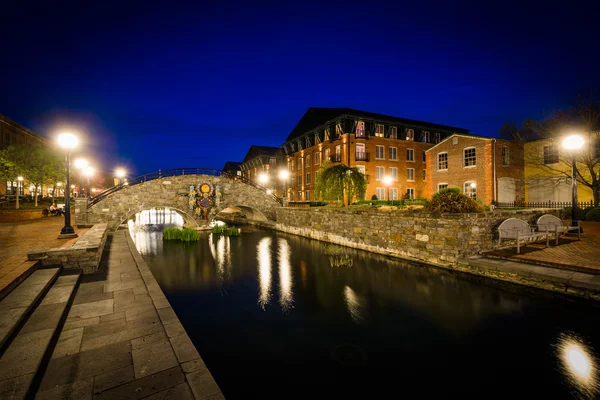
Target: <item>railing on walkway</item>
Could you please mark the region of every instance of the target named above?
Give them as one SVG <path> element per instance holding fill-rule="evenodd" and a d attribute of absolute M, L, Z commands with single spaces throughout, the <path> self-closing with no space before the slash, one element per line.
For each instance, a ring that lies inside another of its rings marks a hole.
<path fill-rule="evenodd" d="M 495 206 L 499 208 L 543 208 L 560 209 L 568 207 L 572 207 L 572 202 L 556 202 L 548 201 L 546 202 L 504 202 L 496 203 Z M 596 206 L 592 200 L 588 202 L 577 202 L 579 208 L 583 209 L 587 207 L 591 207 Z"/>
<path fill-rule="evenodd" d="M 127 187 L 132 186 L 156 179 L 185 175 L 206 175 L 226 178 L 239 181 L 267 193 L 267 188 L 251 180 L 241 176 L 238 176 L 232 173 L 214 169 L 206 168 L 175 168 L 177 169 L 161 170 L 130 179 L 126 182 L 112 187 L 102 192 L 98 195 L 92 198 L 88 203 L 87 209 L 101 201 L 108 196 L 121 190 Z M 272 197 L 281 205 L 283 205 L 283 200 L 272 193 L 267 195 Z"/>

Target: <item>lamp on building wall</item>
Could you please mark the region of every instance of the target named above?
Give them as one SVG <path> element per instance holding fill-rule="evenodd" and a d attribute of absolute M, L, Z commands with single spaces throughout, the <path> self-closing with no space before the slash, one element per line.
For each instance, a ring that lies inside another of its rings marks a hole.
<path fill-rule="evenodd" d="M 260 183 L 265 184 L 267 183 L 269 179 L 268 180 L 268 175 L 265 173 L 260 173 L 258 177 Z"/>
<path fill-rule="evenodd" d="M 577 190 L 577 172 L 576 159 L 577 153 L 582 147 L 584 143 L 583 138 L 579 135 L 574 134 L 567 137 L 563 140 L 563 147 L 571 152 L 572 158 L 572 226 L 577 226 L 577 219 L 578 215 L 577 210 L 578 197 Z"/>
<path fill-rule="evenodd" d="M 65 197 L 65 224 L 58 237 L 61 238 L 68 238 L 77 237 L 77 235 L 74 231 L 74 229 L 71 225 L 70 198 L 70 152 L 78 145 L 78 140 L 76 136 L 70 133 L 63 133 L 59 135 L 58 140 L 59 146 L 66 151 L 66 174 Z"/>
<path fill-rule="evenodd" d="M 19 204 L 20 186 L 21 186 L 23 181 L 23 177 L 22 176 L 18 176 L 17 178 L 17 182 L 16 201 L 16 209 L 19 209 Z"/>
<path fill-rule="evenodd" d="M 83 172 L 88 165 L 88 161 L 87 160 L 82 158 L 79 158 L 74 161 L 74 165 L 80 172 L 80 191 L 79 195 L 84 197 Z"/>
<path fill-rule="evenodd" d="M 289 178 L 289 173 L 287 169 L 283 170 L 282 169 L 279 173 L 279 177 L 282 181 L 283 187 L 282 196 L 285 200 L 287 197 L 287 189 L 286 187 L 287 181 Z"/>
<path fill-rule="evenodd" d="M 393 200 L 390 195 L 390 186 L 391 186 L 393 182 L 393 178 L 390 176 L 386 176 L 383 178 L 383 182 L 388 188 L 388 200 L 392 199 L 392 206 L 394 205 Z"/>

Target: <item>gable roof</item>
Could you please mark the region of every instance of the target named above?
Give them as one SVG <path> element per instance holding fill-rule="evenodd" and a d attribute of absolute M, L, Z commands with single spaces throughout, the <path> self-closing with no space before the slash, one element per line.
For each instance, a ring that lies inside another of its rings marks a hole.
<path fill-rule="evenodd" d="M 224 164 L 223 171 L 234 170 L 240 170 L 240 168 L 241 162 L 228 161 Z"/>
<path fill-rule="evenodd" d="M 330 108 L 310 107 L 306 112 L 286 139 L 286 141 L 291 141 L 324 124 L 343 116 L 350 116 L 359 118 L 376 120 L 393 124 L 410 125 L 433 129 L 448 130 L 461 133 L 469 133 L 468 129 L 454 127 L 432 123 L 391 116 L 348 108 Z"/>
<path fill-rule="evenodd" d="M 243 163 L 260 156 L 276 156 L 280 149 L 279 147 L 264 146 L 252 145 L 248 151 L 242 163 Z"/>

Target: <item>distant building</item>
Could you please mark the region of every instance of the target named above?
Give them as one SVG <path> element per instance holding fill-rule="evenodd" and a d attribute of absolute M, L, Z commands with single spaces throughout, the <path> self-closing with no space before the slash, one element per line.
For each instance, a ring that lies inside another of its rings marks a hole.
<path fill-rule="evenodd" d="M 279 196 L 281 196 L 282 184 L 278 176 L 280 167 L 284 170 L 286 164 L 282 149 L 278 147 L 261 146 L 252 145 L 248 151 L 243 161 L 240 165 L 242 176 L 270 189 Z M 264 180 L 262 179 L 264 174 Z"/>
<path fill-rule="evenodd" d="M 222 170 L 224 172 L 229 173 L 235 176 L 242 176 L 241 170 L 240 165 L 241 167 L 241 162 L 239 162 L 227 161 L 224 166 Z"/>
<path fill-rule="evenodd" d="M 454 134 L 427 150 L 426 154 L 428 171 L 426 197 L 430 197 L 441 189 L 449 187 L 458 187 L 465 194 L 475 199 L 481 200 L 485 205 L 489 205 L 493 202 L 511 202 L 524 200 L 524 160 L 523 143 L 519 142 L 462 134 Z"/>
<path fill-rule="evenodd" d="M 282 145 L 286 155 L 290 179 L 288 194 L 289 202 L 310 201 L 314 199 L 314 186 L 320 166 L 326 160 L 359 168 L 367 177 L 367 187 L 366 198 L 370 199 L 374 194 L 379 199 L 399 199 L 406 195 L 411 198 L 426 197 L 426 168 L 425 151 L 451 135 L 457 133 L 465 134 L 469 132 L 465 129 L 345 108 L 309 108 Z M 392 184 L 388 187 L 382 182 L 387 175 L 394 179 Z"/>
<path fill-rule="evenodd" d="M 18 145 L 28 147 L 40 147 L 49 145 L 49 141 L 45 138 L 16 122 L 3 115 L 0 114 L 0 150 L 3 150 L 12 145 Z M 15 195 L 17 191 L 17 182 L 8 181 L 4 184 L 0 185 L 0 195 Z M 25 189 L 29 186 L 27 181 L 25 180 L 19 189 L 20 195 L 23 195 L 29 191 Z"/>

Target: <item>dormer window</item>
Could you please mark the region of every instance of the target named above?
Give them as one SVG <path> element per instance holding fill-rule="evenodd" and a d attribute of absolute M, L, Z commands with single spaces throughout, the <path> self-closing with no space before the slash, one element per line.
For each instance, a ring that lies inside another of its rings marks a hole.
<path fill-rule="evenodd" d="M 390 138 L 393 139 L 397 139 L 397 127 L 393 126 L 390 129 Z"/>
<path fill-rule="evenodd" d="M 384 137 L 384 125 L 382 124 L 376 124 L 376 128 L 375 135 L 377 137 Z"/>
<path fill-rule="evenodd" d="M 355 134 L 356 137 L 365 137 L 365 128 L 364 121 L 358 121 Z"/>
<path fill-rule="evenodd" d="M 405 131 L 406 132 L 406 136 L 405 136 L 407 141 L 414 141 L 414 129 L 407 128 Z"/>

